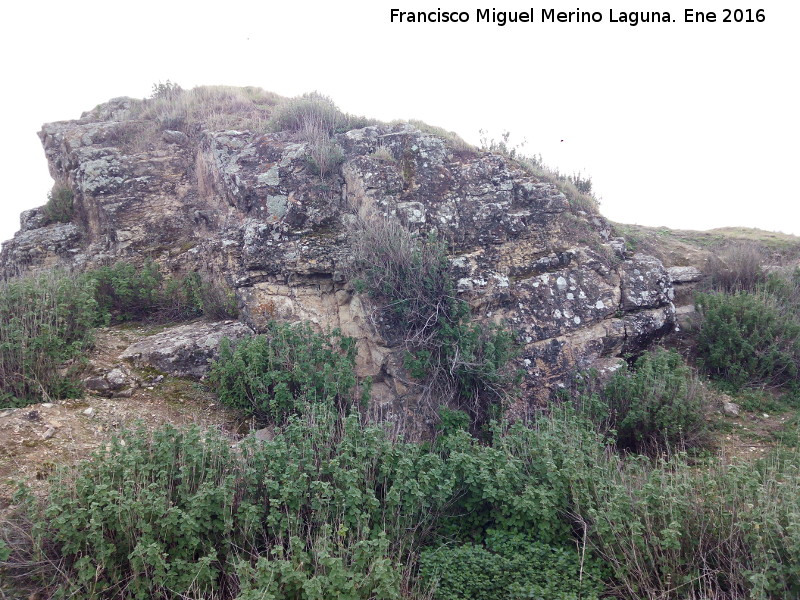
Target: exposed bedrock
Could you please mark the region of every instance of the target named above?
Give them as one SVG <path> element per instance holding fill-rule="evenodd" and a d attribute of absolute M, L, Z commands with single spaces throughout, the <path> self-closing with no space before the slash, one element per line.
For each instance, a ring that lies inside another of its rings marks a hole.
<path fill-rule="evenodd" d="M 323 180 L 308 167 L 306 144 L 284 133 L 260 134 L 244 131 L 154 131 L 154 124 L 128 119 L 131 99 L 116 99 L 78 120 L 44 125 L 40 134 L 53 178 L 74 192 L 75 215 L 69 224 L 47 224 L 39 209 L 23 212 L 20 232 L 2 247 L 0 267 L 5 276 L 56 266 L 82 269 L 120 259 L 139 261 L 151 258 L 173 272 L 201 269 L 223 277 L 236 292 L 245 323 L 257 331 L 270 319 L 310 321 L 321 329 L 337 327 L 358 340 L 358 375 L 373 377 L 373 409 L 384 417 L 400 421 L 428 410 L 419 404 L 419 385 L 402 368 L 403 349 L 387 341 L 374 326 L 376 308 L 368 295 L 356 293 L 348 280 L 355 212 L 366 207 L 424 235 L 431 233 L 448 242 L 459 295 L 471 305 L 476 318 L 503 323 L 515 333 L 523 348 L 517 361 L 526 373 L 514 411 L 520 413 L 540 403 L 582 369 L 611 367 L 624 353 L 637 351 L 674 326 L 673 290 L 669 274 L 655 257 L 629 253 L 603 217 L 574 208 L 557 186 L 528 173 L 506 157 L 486 152 L 453 149 L 447 141 L 406 124 L 371 126 L 335 136 L 345 153 L 342 166 Z"/>

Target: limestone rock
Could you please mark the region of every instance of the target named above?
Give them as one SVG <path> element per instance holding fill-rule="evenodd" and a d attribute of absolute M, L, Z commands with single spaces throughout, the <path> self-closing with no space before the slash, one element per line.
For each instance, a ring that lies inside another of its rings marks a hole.
<path fill-rule="evenodd" d="M 207 372 L 212 359 L 216 357 L 219 345 L 223 338 L 237 339 L 252 335 L 252 329 L 242 323 L 227 321 L 211 323 L 201 321 L 169 328 L 146 339 L 133 344 L 124 351 L 121 358 L 130 362 L 137 367 L 151 367 L 168 374 L 184 377 L 202 378 Z"/>
<path fill-rule="evenodd" d="M 189 139 L 187 135 L 181 131 L 165 130 L 162 135 L 162 138 L 166 143 L 179 145 L 183 146 L 189 143 Z"/>

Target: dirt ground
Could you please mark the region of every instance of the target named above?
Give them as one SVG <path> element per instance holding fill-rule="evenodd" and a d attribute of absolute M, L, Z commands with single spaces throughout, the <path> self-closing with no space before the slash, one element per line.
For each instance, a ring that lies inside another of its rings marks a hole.
<path fill-rule="evenodd" d="M 137 382 L 130 397 L 106 398 L 90 393 L 79 399 L 53 401 L 14 409 L 0 409 L 0 513 L 10 505 L 19 480 L 30 484 L 36 493 L 44 493 L 47 477 L 57 465 L 73 463 L 89 457 L 94 450 L 107 443 L 116 432 L 139 423 L 152 430 L 166 423 L 177 425 L 197 424 L 205 428 L 217 428 L 235 437 L 250 430 L 250 423 L 231 411 L 219 406 L 213 396 L 198 382 L 131 370 Z M 152 328 L 110 328 L 97 332 L 95 349 L 91 352 L 89 371 L 100 372 L 121 364 L 119 356 L 130 344 L 157 331 Z"/>

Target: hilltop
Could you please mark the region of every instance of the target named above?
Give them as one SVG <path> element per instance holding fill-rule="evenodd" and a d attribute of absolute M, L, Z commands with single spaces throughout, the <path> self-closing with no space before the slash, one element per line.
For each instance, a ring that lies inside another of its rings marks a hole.
<path fill-rule="evenodd" d="M 0 251 L 0 596 L 14 598 L 274 600 L 502 600 L 516 598 L 777 600 L 796 596 L 800 583 L 797 533 L 800 529 L 800 238 L 741 228 L 697 232 L 611 223 L 600 214 L 588 179 L 564 177 L 494 141 L 479 149 L 446 131 L 418 122 L 380 122 L 343 113 L 320 93 L 286 99 L 257 88 L 202 87 L 191 90 L 159 83 L 149 99 L 114 98 L 74 120 L 45 124 L 39 134 L 55 184 L 45 205 L 22 213 L 20 230 Z"/>
<path fill-rule="evenodd" d="M 140 266 L 150 260 L 167 276 L 181 277 L 193 272 L 232 293 L 243 323 L 261 332 L 270 320 L 311 322 L 321 330 L 337 328 L 357 340 L 358 376 L 371 378 L 374 408 L 396 422 L 426 423 L 431 387 L 408 374 L 403 357 L 415 341 L 429 336 L 436 304 L 408 306 L 409 313 L 385 312 L 399 294 L 422 298 L 435 290 L 416 288 L 422 282 L 411 272 L 415 240 L 428 245 L 435 286 L 469 305 L 473 320 L 507 326 L 521 345 L 513 364 L 524 374 L 514 411 L 521 416 L 567 384 L 574 369 L 613 368 L 624 354 L 637 351 L 673 327 L 670 280 L 659 260 L 627 249 L 588 195 L 534 163 L 502 153 L 472 148 L 452 134 L 418 123 L 382 123 L 342 114 L 329 99 L 313 93 L 290 101 L 255 88 L 199 88 L 187 91 L 165 84 L 149 100 L 115 99 L 83 114 L 79 120 L 45 124 L 40 135 L 55 184 L 48 206 L 23 213 L 21 231 L 2 247 L 0 269 L 8 276 L 50 268 L 84 271 L 125 260 Z M 435 262 L 447 260 L 446 276 Z"/>

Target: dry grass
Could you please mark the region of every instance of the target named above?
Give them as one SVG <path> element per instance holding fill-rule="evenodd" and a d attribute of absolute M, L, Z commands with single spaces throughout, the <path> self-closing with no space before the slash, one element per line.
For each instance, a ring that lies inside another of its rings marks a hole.
<path fill-rule="evenodd" d="M 464 140 L 456 133 L 437 126 L 430 125 L 420 120 L 401 121 L 393 121 L 392 124 L 399 123 L 406 123 L 415 127 L 424 133 L 444 139 L 455 151 L 470 152 L 477 152 L 477 148 Z"/>
<path fill-rule="evenodd" d="M 208 129 L 217 130 L 238 129 L 259 132 L 266 132 L 268 122 L 274 109 L 282 100 L 280 96 L 257 87 L 202 86 L 187 90 L 182 90 L 145 100 L 132 106 L 132 119 L 151 120 L 158 122 L 162 128 L 190 132 L 193 126 L 199 124 Z"/>
<path fill-rule="evenodd" d="M 283 100 L 275 108 L 268 126 L 271 131 L 288 131 L 299 133 L 307 138 L 309 126 L 320 133 L 333 134 L 342 124 L 346 123 L 347 118 L 329 97 L 313 92 L 297 97 Z"/>
<path fill-rule="evenodd" d="M 768 256 L 763 247 L 754 242 L 746 241 L 738 241 L 724 248 L 709 261 L 707 271 L 709 281 L 714 289 L 730 293 L 743 290 L 754 290 L 765 281 L 765 275 L 763 267 L 768 260 Z"/>
<path fill-rule="evenodd" d="M 370 156 L 372 158 L 381 162 L 393 163 L 396 162 L 396 158 L 389 147 L 380 143 L 379 144 L 374 151 Z"/>
<path fill-rule="evenodd" d="M 591 193 L 587 193 L 578 188 L 575 181 L 584 182 L 588 181 L 590 186 L 590 180 L 574 176 L 570 177 L 561 173 L 557 170 L 546 165 L 542 162 L 541 157 L 531 156 L 518 156 L 512 157 L 518 165 L 531 175 L 557 186 L 567 198 L 572 211 L 581 211 L 595 215 L 599 214 L 599 202 Z"/>
<path fill-rule="evenodd" d="M 772 254 L 770 261 L 786 261 L 800 256 L 800 237 L 778 232 L 772 232 L 754 228 L 735 227 L 717 228 L 704 231 L 676 229 L 664 227 L 651 227 L 639 225 L 614 223 L 614 225 L 620 235 L 624 236 L 639 249 L 647 252 L 650 247 L 668 244 L 683 244 L 692 246 L 699 250 L 719 251 L 729 245 L 739 243 L 751 243 L 761 248 L 764 252 Z"/>

